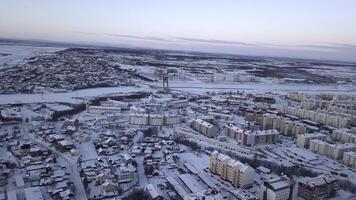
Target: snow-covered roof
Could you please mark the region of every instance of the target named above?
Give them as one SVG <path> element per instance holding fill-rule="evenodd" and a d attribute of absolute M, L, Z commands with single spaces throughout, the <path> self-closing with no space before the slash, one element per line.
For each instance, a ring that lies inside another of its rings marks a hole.
<path fill-rule="evenodd" d="M 282 180 L 278 180 L 280 181 L 271 182 L 270 185 L 274 190 L 278 190 L 283 189 L 289 186 L 289 185 L 286 181 Z"/>
<path fill-rule="evenodd" d="M 180 175 L 179 176 L 179 177 L 183 182 L 189 189 L 192 193 L 203 193 L 205 192 L 205 188 L 200 184 L 197 181 L 192 175 L 188 174 L 182 174 Z"/>
<path fill-rule="evenodd" d="M 320 175 L 320 176 L 312 178 L 308 177 L 303 178 L 299 180 L 299 183 L 302 183 L 311 187 L 321 186 L 325 184 L 331 183 L 331 182 L 336 180 L 336 178 L 331 176 Z"/>
<path fill-rule="evenodd" d="M 39 200 L 43 200 L 43 196 L 41 191 L 39 187 L 28 187 L 30 188 L 25 188 L 25 193 L 26 199 L 32 200 L 33 199 Z"/>
<path fill-rule="evenodd" d="M 160 194 L 153 184 L 152 185 L 151 183 L 147 185 L 146 188 L 151 198 L 152 199 L 156 199 L 158 197 L 163 195 L 160 195 Z"/>

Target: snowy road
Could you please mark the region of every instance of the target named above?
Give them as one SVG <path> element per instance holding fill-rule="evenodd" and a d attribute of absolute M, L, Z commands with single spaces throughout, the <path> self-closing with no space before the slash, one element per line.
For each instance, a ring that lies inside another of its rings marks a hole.
<path fill-rule="evenodd" d="M 137 168 L 139 183 L 139 187 L 143 188 L 148 184 L 148 180 L 145 174 L 145 172 L 143 164 L 144 158 L 143 156 L 140 156 L 135 159 L 138 165 L 137 164 Z"/>

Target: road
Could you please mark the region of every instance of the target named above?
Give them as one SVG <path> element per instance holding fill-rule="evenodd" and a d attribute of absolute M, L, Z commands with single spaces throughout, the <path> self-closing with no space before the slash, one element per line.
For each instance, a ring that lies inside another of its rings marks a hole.
<path fill-rule="evenodd" d="M 144 188 L 148 183 L 147 177 L 146 177 L 144 168 L 143 164 L 144 158 L 143 156 L 140 156 L 135 159 L 137 163 L 137 173 L 139 182 L 139 186 L 142 188 Z"/>
<path fill-rule="evenodd" d="M 148 181 L 147 177 L 146 177 L 144 168 L 143 164 L 144 160 L 144 156 L 137 156 L 135 159 L 137 163 L 137 173 L 139 182 L 139 186 L 144 188 L 147 185 Z M 138 131 L 137 135 L 133 138 L 133 142 L 134 146 L 137 146 L 142 139 L 143 137 L 143 133 L 140 131 Z"/>
<path fill-rule="evenodd" d="M 44 143 L 44 142 L 34 138 L 29 132 L 27 126 L 22 124 L 21 129 L 22 133 L 26 135 L 29 139 L 40 146 L 49 150 L 65 161 L 65 164 L 68 171 L 70 175 L 70 177 L 76 189 L 75 194 L 75 199 L 78 199 L 87 200 L 87 197 L 86 192 L 80 177 L 77 167 L 76 168 L 77 163 L 72 159 L 67 157 L 67 156 L 53 148 L 49 147 L 48 144 Z"/>

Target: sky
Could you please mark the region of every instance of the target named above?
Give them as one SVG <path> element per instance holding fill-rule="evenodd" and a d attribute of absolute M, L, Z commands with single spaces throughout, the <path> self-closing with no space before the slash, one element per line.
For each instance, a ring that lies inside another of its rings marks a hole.
<path fill-rule="evenodd" d="M 134 47 L 228 53 L 246 55 L 253 55 L 306 58 L 351 61 L 356 61 L 356 0 L 350 0 L 188 0 L 45 0 L 0 0 L 0 38 L 6 38 L 48 40 L 63 42 L 76 42 L 90 44 L 99 44 L 115 46 Z"/>

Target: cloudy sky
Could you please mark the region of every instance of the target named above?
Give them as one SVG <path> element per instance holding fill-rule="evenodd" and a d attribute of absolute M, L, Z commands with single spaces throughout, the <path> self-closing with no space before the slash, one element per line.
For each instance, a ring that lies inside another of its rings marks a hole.
<path fill-rule="evenodd" d="M 186 50 L 255 55 L 327 59 L 351 61 L 356 61 L 356 0 L 350 0 L 95 0 L 0 0 L 0 37 L 5 38 L 34 39 L 126 46 Z"/>

